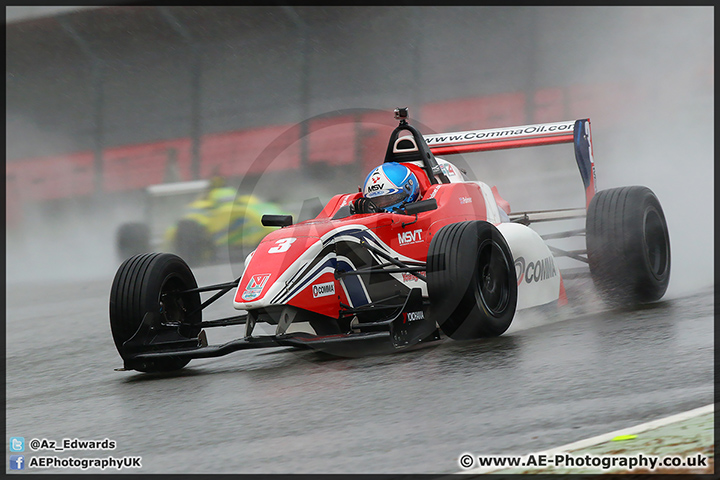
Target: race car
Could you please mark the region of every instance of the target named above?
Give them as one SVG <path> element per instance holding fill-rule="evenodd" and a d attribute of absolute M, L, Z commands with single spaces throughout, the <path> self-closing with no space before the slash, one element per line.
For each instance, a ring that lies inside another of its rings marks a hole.
<path fill-rule="evenodd" d="M 236 259 L 240 253 L 254 248 L 273 228 L 262 225 L 261 218 L 264 213 L 283 214 L 281 207 L 273 203 L 264 202 L 254 195 L 237 195 L 237 190 L 209 179 L 165 184 L 151 185 L 146 189 L 145 202 L 145 220 L 121 224 L 116 233 L 116 252 L 121 261 L 137 254 L 160 250 L 176 253 L 192 265 L 206 264 L 222 258 Z"/>
<path fill-rule="evenodd" d="M 399 123 L 391 135 L 382 165 L 400 165 L 412 172 L 418 191 L 416 200 L 386 211 L 373 205 L 371 184 L 365 191 L 335 195 L 315 218 L 294 224 L 290 215 L 264 215 L 262 224 L 275 227 L 245 259 L 243 275 L 231 282 L 199 287 L 185 260 L 171 253 L 140 254 L 127 259 L 119 268 L 113 282 L 110 299 L 110 322 L 114 342 L 127 370 L 154 372 L 181 369 L 192 359 L 218 356 L 242 349 L 283 346 L 317 350 L 341 356 L 391 352 L 430 344 L 447 339 L 467 340 L 498 336 L 508 329 L 518 309 L 568 304 L 563 274 L 556 260 L 563 256 L 585 265 L 600 297 L 610 305 L 632 305 L 659 300 L 667 289 L 670 271 L 670 242 L 664 214 L 656 195 L 646 186 L 632 186 L 596 191 L 590 119 L 506 128 L 425 135 L 409 124 L 407 107 L 394 110 Z M 586 206 L 559 210 L 513 212 L 496 188 L 480 181 L 470 181 L 459 167 L 440 157 L 463 153 L 572 142 L 584 189 Z M 239 314 L 222 319 L 202 320 L 202 310 L 230 291 Z M 585 228 L 540 235 L 531 227 L 534 223 L 585 217 Z M 224 344 L 208 345 L 206 328 L 244 324 L 244 336 Z M 547 245 L 549 239 L 585 236 L 585 250 L 567 251 Z M 274 329 L 274 334 L 256 334 L 258 323 Z M 203 301 L 200 293 L 217 292 Z M 371 173 L 365 183 L 372 184 L 376 177 Z"/>

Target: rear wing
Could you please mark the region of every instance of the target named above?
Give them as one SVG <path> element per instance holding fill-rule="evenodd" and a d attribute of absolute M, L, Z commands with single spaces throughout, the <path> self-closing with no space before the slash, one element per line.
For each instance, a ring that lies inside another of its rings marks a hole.
<path fill-rule="evenodd" d="M 203 192 L 209 189 L 210 185 L 210 181 L 206 179 L 202 179 L 200 180 L 168 183 L 151 185 L 146 188 L 147 195 L 154 197 L 169 196 L 199 193 Z"/>
<path fill-rule="evenodd" d="M 524 147 L 570 143 L 574 144 L 575 156 L 585 189 L 587 209 L 596 191 L 595 180 L 595 173 L 590 124 L 590 119 L 581 119 L 574 121 L 570 121 L 491 129 L 424 135 L 423 138 L 433 155 L 448 155 Z"/>

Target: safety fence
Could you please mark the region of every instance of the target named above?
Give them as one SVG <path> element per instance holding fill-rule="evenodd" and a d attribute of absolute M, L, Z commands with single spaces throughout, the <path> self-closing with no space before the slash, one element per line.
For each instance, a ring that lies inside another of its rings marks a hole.
<path fill-rule="evenodd" d="M 395 124 L 390 105 L 387 111 L 368 110 L 317 117 L 308 121 L 305 140 L 300 125 L 272 125 L 203 135 L 201 139 L 198 171 L 201 179 L 219 175 L 231 180 L 268 171 L 295 170 L 318 163 L 334 168 L 357 164 L 364 170 L 373 167 L 384 154 L 388 136 Z M 90 150 L 63 155 L 18 159 L 6 163 L 7 221 L 11 226 L 22 221 L 23 204 L 140 190 L 154 184 L 193 179 L 191 138 L 186 137 L 103 149 L 101 166 L 96 163 L 94 152 Z M 629 104 L 643 101 L 643 92 L 628 85 L 596 84 L 537 90 L 531 95 L 519 91 L 480 97 L 467 97 L 428 103 L 411 109 L 411 117 L 436 133 L 566 120 L 591 116 L 597 125 L 603 125 L 603 117 L 617 128 L 617 111 L 626 110 Z M 256 159 L 280 136 L 295 140 L 287 142 L 268 165 L 258 165 Z"/>

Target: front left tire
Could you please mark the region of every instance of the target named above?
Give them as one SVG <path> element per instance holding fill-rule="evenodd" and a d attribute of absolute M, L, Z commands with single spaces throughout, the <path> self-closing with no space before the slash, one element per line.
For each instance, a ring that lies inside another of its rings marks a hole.
<path fill-rule="evenodd" d="M 448 225 L 440 229 L 431 240 L 427 263 L 427 280 L 430 303 L 428 314 L 435 319 L 443 333 L 457 341 L 502 335 L 509 327 L 515 314 L 517 302 L 517 283 L 512 254 L 503 236 L 495 226 L 486 221 L 468 221 Z"/>

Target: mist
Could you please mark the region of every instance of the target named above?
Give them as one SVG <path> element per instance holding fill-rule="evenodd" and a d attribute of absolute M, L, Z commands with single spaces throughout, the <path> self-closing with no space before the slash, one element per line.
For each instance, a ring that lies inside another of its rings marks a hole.
<path fill-rule="evenodd" d="M 220 131 L 249 127 L 257 117 L 257 126 L 305 121 L 301 114 L 313 115 L 354 108 L 370 108 L 386 111 L 390 119 L 393 107 L 409 105 L 410 114 L 435 131 L 448 125 L 429 115 L 427 106 L 465 97 L 487 97 L 517 91 L 562 88 L 565 94 L 558 109 L 569 118 L 554 118 L 536 105 L 533 121 L 544 122 L 591 118 L 598 190 L 627 185 L 647 185 L 659 198 L 668 223 L 672 254 L 672 269 L 667 298 L 714 286 L 714 115 L 713 7 L 505 7 L 439 7 L 416 9 L 429 33 L 413 39 L 423 47 L 414 57 L 393 52 L 383 41 L 393 40 L 394 34 L 384 29 L 378 40 L 374 28 L 385 28 L 397 8 L 381 7 L 373 17 L 371 7 L 357 7 L 374 20 L 373 27 L 352 30 L 355 49 L 333 42 L 330 33 L 318 33 L 311 43 L 312 82 L 304 109 L 296 89 L 262 88 L 263 82 L 297 82 L 298 71 L 289 34 L 270 41 L 267 29 L 247 32 L 256 49 L 246 52 L 256 63 L 263 59 L 265 42 L 273 42 L 273 60 L 287 62 L 273 69 L 262 64 L 239 79 L 223 75 L 222 61 L 214 65 L 206 80 L 206 129 Z M 120 223 L 142 218 L 142 191 L 63 199 L 34 200 L 8 186 L 8 195 L 20 195 L 20 217 L 7 223 L 7 281 L 13 283 L 109 279 L 120 262 L 115 252 L 115 233 Z M 36 82 L 37 88 L 12 82 L 8 85 L 7 163 L 92 149 L 90 104 L 81 113 L 63 110 L 70 102 L 41 93 L 47 71 L 33 63 L 34 44 L 17 41 L 8 47 L 16 63 L 8 62 L 9 74 Z M 457 162 L 466 164 L 474 177 L 498 188 L 515 211 L 583 206 L 583 190 L 570 146 L 555 146 L 462 156 Z M 146 142 L 153 128 L 120 119 L 122 103 L 129 110 L 151 94 L 142 89 L 113 87 L 109 78 L 106 109 L 109 144 L 117 146 Z M 367 174 L 359 168 L 340 167 L 325 179 L 307 179 L 295 196 L 311 196 L 313 191 L 325 203 L 333 193 L 353 192 Z M 161 119 L 165 130 L 178 137 L 187 135 L 187 121 L 175 115 L 180 94 L 160 93 L 166 82 L 173 88 L 172 72 L 152 70 L 144 74 L 159 78 L 152 97 L 174 114 Z M 526 71 L 527 43 L 512 40 L 527 33 L 529 24 L 535 33 L 535 54 L 529 75 Z M 480 28 L 462 22 L 468 8 L 494 19 Z M 507 112 L 471 128 L 501 127 L 518 112 Z M 244 106 L 232 88 L 267 91 L 266 98 L 244 95 Z M 116 61 L 150 63 L 142 49 Z M 82 114 L 85 123 L 75 130 L 57 126 Z M 300 8 L 299 12 L 311 21 L 313 12 L 328 14 L 329 9 Z M 77 18 L 79 28 L 99 13 L 94 9 Z M 232 114 L 220 107 L 223 97 L 236 106 Z M 328 52 L 348 52 L 332 56 L 333 66 L 321 59 Z M 262 193 L 274 188 L 266 180 L 259 183 Z M 64 84 L 53 82 L 55 95 L 63 93 Z M 68 86 L 68 96 L 79 99 L 76 87 Z M 363 70 L 376 74 L 369 85 Z M 228 60 L 227 72 L 240 70 Z M 202 18 L 206 28 L 213 27 L 210 18 Z M 208 57 L 218 45 L 208 43 Z M 8 35 L 26 38 L 11 28 Z M 375 154 L 380 164 L 384 145 Z M 56 125 L 37 112 L 47 112 Z M 394 72 L 392 61 L 404 66 Z M 441 69 L 432 60 L 442 57 Z M 274 185 L 275 190 L 286 189 L 288 185 Z M 148 53 L 157 47 L 147 43 Z M 36 27 L 37 36 L 46 30 Z"/>

